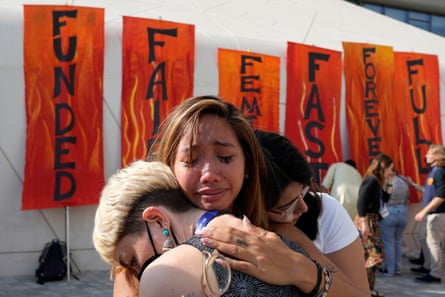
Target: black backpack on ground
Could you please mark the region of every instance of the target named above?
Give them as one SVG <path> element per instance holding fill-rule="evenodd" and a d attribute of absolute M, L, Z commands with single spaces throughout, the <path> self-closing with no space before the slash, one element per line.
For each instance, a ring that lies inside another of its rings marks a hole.
<path fill-rule="evenodd" d="M 64 279 L 67 273 L 67 250 L 65 242 L 55 239 L 46 244 L 40 255 L 39 260 L 39 265 L 34 275 L 37 277 L 37 283 L 42 284 L 45 282 L 50 281 L 60 280 Z"/>

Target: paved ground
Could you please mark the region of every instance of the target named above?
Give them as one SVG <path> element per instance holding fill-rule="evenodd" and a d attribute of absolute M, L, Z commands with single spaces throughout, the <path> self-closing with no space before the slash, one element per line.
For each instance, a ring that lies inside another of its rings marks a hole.
<path fill-rule="evenodd" d="M 42 285 L 37 284 L 34 276 L 0 278 L 0 297 L 30 297 L 108 297 L 112 295 L 112 284 L 109 279 L 109 271 L 95 271 L 93 272 L 87 272 L 77 273 L 79 280 L 71 278 L 70 282 L 65 281 L 49 282 Z M 432 297 L 445 296 L 445 275 L 443 278 L 443 282 L 439 284 L 425 284 L 414 281 L 416 275 L 412 274 L 409 270 L 411 266 L 404 257 L 404 265 L 401 276 L 387 277 L 378 272 L 377 277 L 376 288 L 385 294 L 386 297 L 411 297 L 409 296 Z"/>
<path fill-rule="evenodd" d="M 432 297 L 445 296 L 445 274 L 442 278 L 442 283 L 426 284 L 421 282 L 415 281 L 415 277 L 422 275 L 413 274 L 410 270 L 411 267 L 416 267 L 416 265 L 412 265 L 407 258 L 403 258 L 402 275 L 391 277 L 386 277 L 381 273 L 377 273 L 376 289 L 385 294 L 385 297 L 409 297 L 413 296 L 420 297 Z"/>
<path fill-rule="evenodd" d="M 36 283 L 36 278 L 33 276 L 12 277 L 0 278 L 0 297 L 12 296 L 17 297 L 108 297 L 112 296 L 112 283 L 109 279 L 109 271 L 92 271 L 90 272 L 86 272 L 76 273 L 79 279 L 77 280 L 71 277 L 69 283 L 67 280 L 48 282 L 41 285 Z"/>

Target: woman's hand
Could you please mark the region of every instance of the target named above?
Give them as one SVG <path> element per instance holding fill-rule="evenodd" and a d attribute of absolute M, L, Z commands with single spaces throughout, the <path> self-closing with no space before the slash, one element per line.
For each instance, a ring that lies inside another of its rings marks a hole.
<path fill-rule="evenodd" d="M 283 242 L 279 236 L 272 232 L 268 232 L 263 229 L 251 225 L 248 219 L 244 217 L 243 224 L 243 230 L 232 227 L 224 226 L 209 226 L 198 233 L 203 244 L 216 249 L 227 256 L 226 258 L 233 269 L 249 274 L 264 282 L 276 285 L 295 285 L 301 290 L 306 293 L 311 291 L 315 286 L 317 273 L 316 266 L 311 259 L 300 253 L 294 252 Z"/>
<path fill-rule="evenodd" d="M 313 290 L 316 284 L 317 274 L 317 268 L 312 260 L 303 255 L 292 250 L 276 234 L 251 225 L 245 218 L 242 223 L 234 224 L 211 224 L 199 234 L 203 243 L 208 246 L 217 249 L 226 255 L 226 259 L 232 268 L 253 276 L 264 282 L 276 285 L 294 285 L 306 294 Z M 352 271 L 359 276 L 353 280 L 345 276 L 343 272 L 338 270 L 334 264 L 320 252 L 306 236 L 294 226 L 289 224 L 281 224 L 277 226 L 277 232 L 293 240 L 306 250 L 312 258 L 317 260 L 323 267 L 329 267 L 333 275 L 333 281 L 328 296 L 337 297 L 349 296 L 370 297 L 370 292 L 366 275 L 361 243 L 358 239 L 353 247 L 347 250 L 355 255 L 351 258 L 357 260 L 356 253 L 362 257 L 357 262 L 360 270 Z M 340 257 L 342 261 L 345 257 Z"/>
<path fill-rule="evenodd" d="M 369 223 L 367 218 L 365 217 L 360 217 L 360 231 L 362 236 L 366 241 L 366 238 L 372 234 L 372 233 L 369 227 Z"/>

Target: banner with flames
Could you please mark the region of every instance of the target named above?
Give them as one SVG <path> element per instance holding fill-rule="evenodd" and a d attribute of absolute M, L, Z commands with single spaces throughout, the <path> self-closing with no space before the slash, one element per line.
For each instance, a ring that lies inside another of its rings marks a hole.
<path fill-rule="evenodd" d="M 22 205 L 23 210 L 83 205 L 97 203 L 100 192 L 104 184 L 103 159 L 103 117 L 102 102 L 103 92 L 104 10 L 97 8 L 86 8 L 71 6 L 24 5 L 24 65 L 26 118 L 27 122 L 26 137 L 26 149 Z"/>
<path fill-rule="evenodd" d="M 442 144 L 442 135 L 440 121 L 440 97 L 439 74 L 439 65 L 437 56 L 418 53 L 395 52 L 394 67 L 395 71 L 394 76 L 394 89 L 393 93 L 395 106 L 395 113 L 392 117 L 397 131 L 394 135 L 398 142 L 396 146 L 397 150 L 393 156 L 395 167 L 401 174 L 411 177 L 417 184 L 423 184 L 429 170 L 428 166 L 424 163 L 424 158 L 430 144 Z M 420 201 L 421 193 L 416 193 L 410 197 L 412 202 L 416 202 Z"/>
<path fill-rule="evenodd" d="M 285 134 L 307 158 L 311 165 L 317 182 L 321 180 L 330 164 L 342 160 L 342 153 L 340 129 L 341 78 L 341 53 L 336 51 L 296 43 L 288 42 L 287 53 L 287 82 Z"/>
<path fill-rule="evenodd" d="M 103 163 L 103 114 L 102 107 L 104 55 L 104 9 L 70 6 L 24 5 L 24 64 L 27 131 L 22 210 L 80 205 L 96 203 L 104 182 Z M 355 161 L 360 172 L 364 173 L 371 159 L 383 152 L 392 157 L 398 172 L 422 184 L 428 169 L 422 160 L 431 143 L 442 144 L 440 105 L 439 63 L 437 56 L 424 54 L 395 52 L 388 46 L 360 43 L 344 42 L 345 111 L 350 157 Z M 195 25 L 150 19 L 123 16 L 122 48 L 121 167 L 137 159 L 145 159 L 157 135 L 160 124 L 171 110 L 185 99 L 194 95 L 195 47 Z M 286 100 L 284 134 L 300 149 L 312 166 L 317 183 L 321 180 L 330 164 L 343 160 L 342 143 L 340 132 L 342 59 L 340 52 L 288 41 L 286 63 Z M 218 66 L 219 96 L 238 107 L 254 128 L 280 133 L 280 58 L 264 54 L 220 48 L 218 52 Z M 416 202 L 420 196 L 410 199 Z"/>
<path fill-rule="evenodd" d="M 358 170 L 363 174 L 366 170 L 371 160 L 381 153 L 393 156 L 396 148 L 396 126 L 394 118 L 396 100 L 393 95 L 394 55 L 392 47 L 378 45 L 344 42 L 344 68 L 346 92 L 346 115 L 351 157 L 357 164 Z"/>
<path fill-rule="evenodd" d="M 173 22 L 124 16 L 123 21 L 123 65 L 122 92 L 121 137 L 122 167 L 137 159 L 145 159 L 158 131 L 160 123 L 164 120 L 169 110 L 185 99 L 193 95 L 194 71 L 195 33 L 193 25 L 183 24 Z"/>
<path fill-rule="evenodd" d="M 263 54 L 225 49 L 218 49 L 219 94 L 223 99 L 232 103 L 240 109 L 242 113 L 250 122 L 253 128 L 275 132 L 279 132 L 279 107 L 280 85 L 280 58 Z"/>

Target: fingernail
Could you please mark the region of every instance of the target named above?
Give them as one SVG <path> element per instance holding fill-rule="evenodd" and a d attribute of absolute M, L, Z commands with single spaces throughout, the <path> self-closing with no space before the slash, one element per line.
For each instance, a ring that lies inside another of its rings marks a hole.
<path fill-rule="evenodd" d="M 248 217 L 244 215 L 243 218 L 243 223 L 247 231 L 252 231 L 254 227 L 253 226 Z"/>
<path fill-rule="evenodd" d="M 210 245 L 214 242 L 210 239 L 208 238 L 201 238 L 200 240 L 202 244 L 206 245 Z"/>

